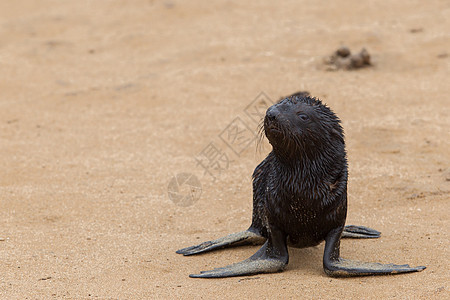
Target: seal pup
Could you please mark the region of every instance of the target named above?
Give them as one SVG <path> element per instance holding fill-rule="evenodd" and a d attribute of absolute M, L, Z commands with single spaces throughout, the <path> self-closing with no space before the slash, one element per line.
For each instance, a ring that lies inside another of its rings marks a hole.
<path fill-rule="evenodd" d="M 187 256 L 227 247 L 249 244 L 264 244 L 256 253 L 244 261 L 189 276 L 196 278 L 213 278 L 239 276 L 282 271 L 288 263 L 288 246 L 301 248 L 315 246 L 325 240 L 325 247 L 323 257 L 323 267 L 326 274 L 335 277 L 392 274 L 421 271 L 426 268 L 422 266 L 414 267 L 402 265 L 361 262 L 340 258 L 340 239 L 348 237 L 353 238 L 378 238 L 381 232 L 362 226 L 345 226 L 347 210 L 347 186 L 348 170 L 343 130 L 339 119 L 334 112 L 320 101 L 303 92 L 299 92 L 282 100 L 268 109 L 264 119 L 263 130 L 273 149 L 268 155 L 255 169 L 253 175 L 253 212 L 251 225 L 247 230 L 176 251 Z"/>

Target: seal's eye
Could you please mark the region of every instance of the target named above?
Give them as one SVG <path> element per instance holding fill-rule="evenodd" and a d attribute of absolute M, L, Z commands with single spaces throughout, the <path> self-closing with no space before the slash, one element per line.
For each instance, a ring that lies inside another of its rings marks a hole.
<path fill-rule="evenodd" d="M 304 121 L 309 119 L 309 116 L 303 113 L 297 113 L 298 117 L 303 120 L 304 120 Z"/>

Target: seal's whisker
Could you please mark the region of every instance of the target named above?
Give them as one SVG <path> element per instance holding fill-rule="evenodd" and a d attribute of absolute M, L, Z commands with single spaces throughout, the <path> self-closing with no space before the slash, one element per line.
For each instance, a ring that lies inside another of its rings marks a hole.
<path fill-rule="evenodd" d="M 256 153 L 261 153 L 262 151 L 263 144 L 263 140 L 265 136 L 264 123 L 264 119 L 263 117 L 258 125 L 257 130 L 256 149 Z"/>

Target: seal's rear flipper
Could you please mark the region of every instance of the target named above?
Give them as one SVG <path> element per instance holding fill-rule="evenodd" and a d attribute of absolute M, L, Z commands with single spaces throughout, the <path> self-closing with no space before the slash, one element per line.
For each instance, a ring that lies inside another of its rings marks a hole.
<path fill-rule="evenodd" d="M 237 246 L 249 244 L 263 244 L 266 239 L 259 234 L 249 230 L 240 232 L 234 233 L 218 239 L 210 241 L 205 242 L 198 245 L 185 248 L 176 251 L 176 253 L 185 255 L 186 256 L 198 254 L 222 248 L 233 246 Z"/>
<path fill-rule="evenodd" d="M 407 265 L 383 264 L 379 263 L 371 263 L 348 260 L 340 257 L 340 238 L 342 229 L 344 228 L 340 227 L 333 230 L 327 235 L 324 253 L 323 262 L 324 271 L 330 276 L 337 277 L 359 276 L 374 275 L 382 275 L 415 272 L 421 271 L 425 269 L 425 266 L 411 267 Z"/>
<path fill-rule="evenodd" d="M 362 239 L 367 238 L 378 238 L 381 236 L 381 232 L 378 231 L 364 226 L 346 225 L 348 226 L 345 226 L 342 234 L 342 238 L 358 238 Z"/>
<path fill-rule="evenodd" d="M 282 271 L 288 263 L 288 254 L 286 242 L 286 235 L 277 230 L 272 230 L 269 238 L 259 250 L 251 257 L 241 262 L 208 271 L 203 271 L 199 274 L 194 274 L 188 275 L 192 278 L 215 278 L 228 277 L 252 275 L 262 273 L 273 273 Z"/>

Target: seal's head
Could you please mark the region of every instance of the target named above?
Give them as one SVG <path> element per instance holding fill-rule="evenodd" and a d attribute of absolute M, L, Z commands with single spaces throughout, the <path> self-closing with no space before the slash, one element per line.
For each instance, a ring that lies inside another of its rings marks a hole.
<path fill-rule="evenodd" d="M 274 152 L 280 156 L 290 159 L 305 157 L 312 158 L 315 153 L 332 152 L 336 150 L 344 148 L 344 140 L 343 131 L 338 118 L 331 110 L 319 100 L 303 93 L 297 93 L 281 100 L 267 110 L 264 120 L 264 132 L 270 143 L 273 147 Z"/>

